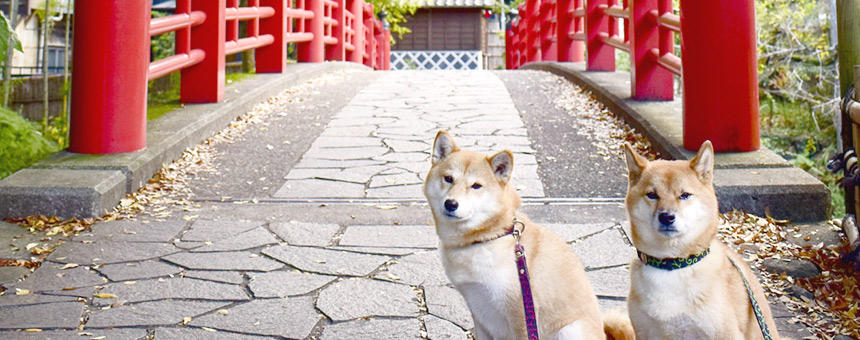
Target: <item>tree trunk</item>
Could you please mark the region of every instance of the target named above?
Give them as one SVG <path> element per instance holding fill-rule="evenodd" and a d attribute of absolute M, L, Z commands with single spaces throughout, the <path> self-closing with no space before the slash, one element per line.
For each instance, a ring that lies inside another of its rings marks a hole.
<path fill-rule="evenodd" d="M 7 42 L 7 52 L 4 70 L 4 75 L 3 79 L 4 83 L 4 93 L 3 106 L 8 107 L 9 105 L 9 100 L 11 89 L 11 70 L 14 53 L 14 49 L 12 45 L 12 37 L 14 36 L 17 23 L 17 18 L 18 0 L 11 0 L 10 5 L 10 24 L 12 31 L 10 35 L 10 38 Z"/>
<path fill-rule="evenodd" d="M 50 34 L 50 30 L 49 26 L 51 13 L 50 14 L 51 4 L 51 0 L 45 0 L 45 9 L 43 27 L 42 65 L 43 87 L 43 103 L 44 107 L 43 116 L 43 132 L 47 131 L 49 112 L 50 112 L 49 105 L 49 93 L 48 70 L 48 34 Z"/>
<path fill-rule="evenodd" d="M 241 72 L 246 73 L 254 73 L 255 69 L 254 56 L 254 49 L 252 49 L 241 52 L 241 57 L 242 61 L 241 68 Z M 247 36 L 247 21 L 245 24 L 240 26 L 240 37 Z M 246 0 L 241 0 L 240 6 L 248 6 L 248 1 Z"/>

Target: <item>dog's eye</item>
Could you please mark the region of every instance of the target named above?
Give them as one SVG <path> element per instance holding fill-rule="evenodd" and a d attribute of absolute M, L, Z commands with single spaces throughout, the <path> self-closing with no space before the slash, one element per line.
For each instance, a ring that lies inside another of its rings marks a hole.
<path fill-rule="evenodd" d="M 474 183 L 471 187 L 473 189 L 477 189 L 475 190 L 482 188 L 482 185 L 478 183 Z"/>
<path fill-rule="evenodd" d="M 679 199 L 684 200 L 685 200 L 691 197 L 693 195 L 687 192 L 683 192 L 679 197 Z"/>
<path fill-rule="evenodd" d="M 646 197 L 652 200 L 660 199 L 657 193 L 652 191 L 646 194 Z"/>
<path fill-rule="evenodd" d="M 454 180 L 452 176 L 448 175 L 446 176 L 444 176 L 444 181 L 448 183 L 453 183 Z"/>

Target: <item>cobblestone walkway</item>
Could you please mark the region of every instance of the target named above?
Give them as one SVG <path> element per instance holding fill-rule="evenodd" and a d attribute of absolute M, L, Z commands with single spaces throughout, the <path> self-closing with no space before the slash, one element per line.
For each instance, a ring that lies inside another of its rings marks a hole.
<path fill-rule="evenodd" d="M 274 196 L 284 198 L 423 198 L 421 184 L 429 166 L 429 152 L 433 138 L 439 129 L 447 130 L 457 137 L 456 141 L 462 147 L 486 153 L 508 149 L 515 154 L 514 182 L 518 192 L 525 197 L 543 197 L 544 193 L 537 172 L 537 163 L 523 123 L 503 83 L 491 72 L 406 71 L 389 73 L 362 91 L 340 112 L 336 115 L 287 177 L 288 181 Z"/>
<path fill-rule="evenodd" d="M 531 218 L 559 234 L 580 256 L 603 309 L 624 308 L 628 282 L 627 264 L 635 254 L 621 225 L 626 216 L 619 200 L 581 201 L 545 198 L 535 151 L 512 98 L 507 86 L 492 71 L 469 72 L 392 72 L 382 75 L 348 102 L 327 124 L 295 166 L 283 170 L 283 184 L 271 200 L 252 203 L 199 199 L 193 216 L 173 206 L 177 213 L 165 221 L 152 217 L 97 223 L 91 232 L 78 235 L 56 249 L 36 271 L 22 281 L 7 285 L 5 295 L 0 295 L 0 339 L 250 339 L 267 338 L 316 339 L 467 339 L 473 323 L 463 300 L 447 281 L 437 253 L 437 240 L 426 205 L 420 203 L 421 181 L 429 166 L 429 146 L 437 129 L 448 129 L 462 147 L 484 152 L 509 149 L 515 153 L 514 179 L 520 194 L 531 198 L 523 209 Z M 260 146 L 250 144 L 243 150 L 222 149 L 220 157 L 232 157 L 236 164 L 255 164 L 241 157 Z M 588 148 L 567 148 L 578 159 L 588 159 Z M 315 203 L 299 202 L 311 198 L 343 198 L 341 202 Z M 385 206 L 367 202 L 382 198 L 392 198 Z M 775 308 L 778 317 L 788 318 L 792 315 Z M 545 77 L 538 73 L 522 73 L 524 77 Z M 559 155 L 541 155 L 546 160 Z"/>

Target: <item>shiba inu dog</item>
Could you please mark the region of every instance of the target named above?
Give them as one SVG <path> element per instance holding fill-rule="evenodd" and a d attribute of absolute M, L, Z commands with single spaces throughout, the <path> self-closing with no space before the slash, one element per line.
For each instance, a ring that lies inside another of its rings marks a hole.
<path fill-rule="evenodd" d="M 630 264 L 631 286 L 628 302 L 629 315 L 638 339 L 763 339 L 763 332 L 757 320 L 762 319 L 773 338 L 779 338 L 770 309 L 759 282 L 742 257 L 715 238 L 718 227 L 718 204 L 713 185 L 714 151 L 710 142 L 706 141 L 691 161 L 649 161 L 635 152 L 628 144 L 624 147 L 629 175 L 629 185 L 626 200 L 626 207 L 630 220 L 633 243 L 640 255 Z M 749 295 L 750 290 L 759 307 L 756 313 Z"/>
<path fill-rule="evenodd" d="M 513 167 L 513 154 L 509 151 L 502 151 L 490 157 L 459 149 L 447 132 L 440 131 L 435 138 L 432 154 L 432 166 L 424 184 L 424 192 L 431 208 L 440 244 L 441 259 L 448 277 L 465 299 L 473 317 L 478 339 L 526 339 L 527 335 L 523 298 L 514 250 L 517 242 L 511 233 L 516 224 L 522 232 L 519 242 L 524 249 L 540 337 L 547 339 L 604 339 L 608 333 L 618 339 L 632 339 L 633 330 L 625 316 L 607 318 L 605 327 L 600 314 L 596 298 L 588 281 L 583 268 L 571 248 L 556 235 L 529 220 L 519 211 L 521 200 L 509 183 Z"/>

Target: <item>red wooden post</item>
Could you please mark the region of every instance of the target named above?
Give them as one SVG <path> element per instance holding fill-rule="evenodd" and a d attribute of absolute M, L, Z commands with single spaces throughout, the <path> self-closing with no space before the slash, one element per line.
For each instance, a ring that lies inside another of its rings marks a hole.
<path fill-rule="evenodd" d="M 231 20 L 226 23 L 226 41 L 238 41 L 239 37 L 239 20 Z M 239 0 L 226 0 L 226 7 L 230 8 L 234 8 L 234 9 L 239 7 Z"/>
<path fill-rule="evenodd" d="M 681 1 L 681 19 L 682 41 L 681 46 L 684 100 L 683 139 L 685 149 L 696 150 L 704 140 L 711 140 L 716 151 L 753 151 L 759 148 L 759 126 L 755 14 L 754 3 L 748 0 L 724 0 L 720 1 Z"/>
<path fill-rule="evenodd" d="M 558 61 L 558 57 L 557 38 L 556 33 L 557 29 L 556 0 L 542 0 L 539 5 L 540 17 L 540 38 L 541 60 L 546 61 Z"/>
<path fill-rule="evenodd" d="M 512 27 L 508 27 L 505 32 L 505 69 L 514 69 L 512 61 L 513 58 L 512 54 L 514 50 L 512 44 L 513 46 L 513 34 Z"/>
<path fill-rule="evenodd" d="M 373 5 L 369 3 L 364 3 L 364 16 L 365 42 L 366 43 L 364 64 L 372 69 L 376 69 L 375 64 L 376 42 L 374 28 L 374 16 Z"/>
<path fill-rule="evenodd" d="M 383 70 L 390 70 L 390 63 L 391 59 L 390 55 L 391 39 L 391 33 L 390 29 L 385 29 L 384 31 L 382 45 L 383 43 Z M 385 25 L 388 26 L 387 22 Z"/>
<path fill-rule="evenodd" d="M 225 82 L 225 35 L 226 31 L 225 14 L 226 0 L 210 0 L 208 1 L 195 1 L 191 2 L 192 10 L 200 10 L 206 14 L 206 20 L 201 24 L 191 29 L 191 49 L 203 49 L 205 56 L 204 61 L 181 71 L 180 99 L 184 103 L 199 103 L 218 102 L 223 99 Z"/>
<path fill-rule="evenodd" d="M 540 0 L 526 0 L 526 14 L 524 18 L 526 22 L 525 31 L 526 29 L 526 44 L 527 62 L 536 62 L 541 60 L 540 38 L 540 11 L 539 13 Z"/>
<path fill-rule="evenodd" d="M 631 94 L 633 99 L 640 100 L 672 100 L 674 91 L 673 86 L 673 74 L 665 68 L 658 66 L 657 57 L 652 50 L 659 50 L 659 31 L 656 18 L 652 12 L 656 12 L 660 1 L 667 3 L 672 7 L 672 0 L 637 0 L 630 3 L 630 20 L 633 24 L 628 26 L 629 30 L 626 35 L 629 39 L 631 50 Z"/>
<path fill-rule="evenodd" d="M 324 0 L 305 0 L 305 9 L 314 12 L 313 18 L 307 20 L 305 30 L 313 34 L 313 39 L 310 41 L 297 43 L 297 60 L 300 62 L 323 62 L 325 53 L 324 34 Z"/>
<path fill-rule="evenodd" d="M 350 11 L 354 17 L 353 21 L 354 27 L 354 51 L 349 54 L 348 60 L 357 63 L 362 63 L 363 59 L 365 43 L 364 20 L 363 14 L 364 0 L 349 0 Z"/>
<path fill-rule="evenodd" d="M 256 73 L 280 73 L 285 71 L 287 62 L 287 44 L 284 38 L 287 29 L 286 20 L 285 9 L 288 5 L 288 0 L 260 0 L 260 5 L 274 8 L 275 14 L 271 17 L 264 19 L 260 22 L 260 35 L 270 34 L 275 38 L 272 44 L 256 49 L 255 54 Z"/>
<path fill-rule="evenodd" d="M 609 20 L 608 16 L 604 14 L 604 7 L 609 5 L 607 0 L 587 0 L 586 5 L 585 34 L 586 34 L 587 60 L 586 69 L 589 71 L 615 71 L 615 52 L 613 47 L 608 45 L 603 42 L 603 35 L 608 35 L 609 31 Z"/>
<path fill-rule="evenodd" d="M 149 32 L 151 1 L 108 1 L 94 6 L 83 1 L 75 3 L 74 44 L 73 75 L 70 141 L 69 151 L 78 153 L 97 154 L 124 153 L 139 150 L 146 146 L 146 104 L 150 38 Z"/>
<path fill-rule="evenodd" d="M 584 49 L 583 42 L 571 39 L 570 34 L 576 30 L 575 21 L 572 11 L 584 0 L 556 0 L 556 5 L 557 23 L 556 27 L 557 47 L 557 60 L 563 62 L 569 61 L 574 62 L 579 62 L 583 61 Z"/>
<path fill-rule="evenodd" d="M 376 54 L 376 64 L 375 69 L 380 70 L 384 70 L 384 62 L 383 58 L 384 54 L 384 44 L 383 40 L 384 34 L 384 30 L 379 28 L 383 27 L 380 20 L 375 20 L 375 26 L 376 30 L 375 34 Z"/>
<path fill-rule="evenodd" d="M 344 0 L 335 0 L 337 4 L 337 7 L 332 8 L 332 18 L 336 20 L 338 24 L 331 28 L 333 37 L 335 37 L 338 41 L 335 45 L 327 46 L 326 51 L 326 60 L 344 61 L 346 56 L 345 45 L 345 32 L 344 27 L 346 23 L 344 11 L 346 4 Z"/>
<path fill-rule="evenodd" d="M 519 52 L 518 53 L 519 59 L 517 63 L 518 68 L 522 66 L 528 62 L 527 57 L 527 38 L 528 40 L 527 29 L 528 27 L 526 18 L 521 17 L 518 28 L 518 34 L 519 38 L 518 45 Z M 526 13 L 524 11 L 520 13 Z M 526 4 L 522 4 L 523 6 Z"/>

